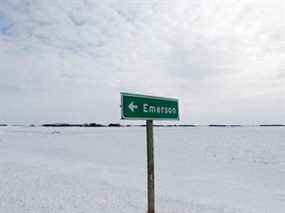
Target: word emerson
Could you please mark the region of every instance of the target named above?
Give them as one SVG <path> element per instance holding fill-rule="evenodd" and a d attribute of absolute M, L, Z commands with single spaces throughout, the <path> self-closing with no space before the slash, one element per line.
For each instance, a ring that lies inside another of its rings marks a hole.
<path fill-rule="evenodd" d="M 147 113 L 151 113 L 166 114 L 176 114 L 177 112 L 176 108 L 167 107 L 159 106 L 151 106 L 147 104 L 143 104 L 143 112 Z"/>

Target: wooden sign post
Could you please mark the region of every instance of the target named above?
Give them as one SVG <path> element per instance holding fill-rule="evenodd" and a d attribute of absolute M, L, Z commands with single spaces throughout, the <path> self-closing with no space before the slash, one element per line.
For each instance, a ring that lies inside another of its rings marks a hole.
<path fill-rule="evenodd" d="M 148 213 L 155 213 L 155 187 L 154 164 L 154 157 L 153 130 L 153 122 L 152 120 L 148 120 L 146 121 L 147 145 L 147 184 L 148 204 Z"/>
<path fill-rule="evenodd" d="M 153 120 L 179 120 L 179 112 L 178 99 L 149 96 L 135 94 L 125 93 L 121 93 L 121 118 L 131 120 L 146 120 L 147 156 L 147 194 L 148 208 L 147 213 L 155 213 L 155 186 L 154 163 L 154 150 L 153 127 Z"/>

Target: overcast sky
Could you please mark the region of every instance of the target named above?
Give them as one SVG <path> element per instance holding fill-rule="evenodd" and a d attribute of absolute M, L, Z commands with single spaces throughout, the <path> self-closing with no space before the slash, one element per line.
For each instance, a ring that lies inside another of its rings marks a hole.
<path fill-rule="evenodd" d="M 285 123 L 285 0 L 174 0 L 8 0 L 0 0 L 0 98 L 1 102 L 0 113 L 0 122 L 21 123 L 65 122 L 120 122 L 120 91 L 179 98 L 181 109 L 181 123 L 207 124 L 212 123 L 238 123 L 245 124 L 268 123 Z"/>

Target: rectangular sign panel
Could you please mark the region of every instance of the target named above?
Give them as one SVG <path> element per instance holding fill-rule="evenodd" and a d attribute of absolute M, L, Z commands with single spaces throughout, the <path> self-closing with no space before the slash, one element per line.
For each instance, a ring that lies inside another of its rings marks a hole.
<path fill-rule="evenodd" d="M 122 119 L 141 120 L 179 120 L 179 112 L 178 99 L 148 96 L 135 94 L 125 93 L 121 93 L 121 115 Z"/>

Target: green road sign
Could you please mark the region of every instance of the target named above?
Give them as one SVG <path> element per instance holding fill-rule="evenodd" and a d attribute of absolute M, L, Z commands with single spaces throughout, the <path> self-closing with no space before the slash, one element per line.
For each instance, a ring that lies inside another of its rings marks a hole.
<path fill-rule="evenodd" d="M 178 99 L 148 96 L 135 94 L 125 93 L 121 93 L 121 115 L 122 119 L 143 120 L 179 120 L 179 110 Z"/>

